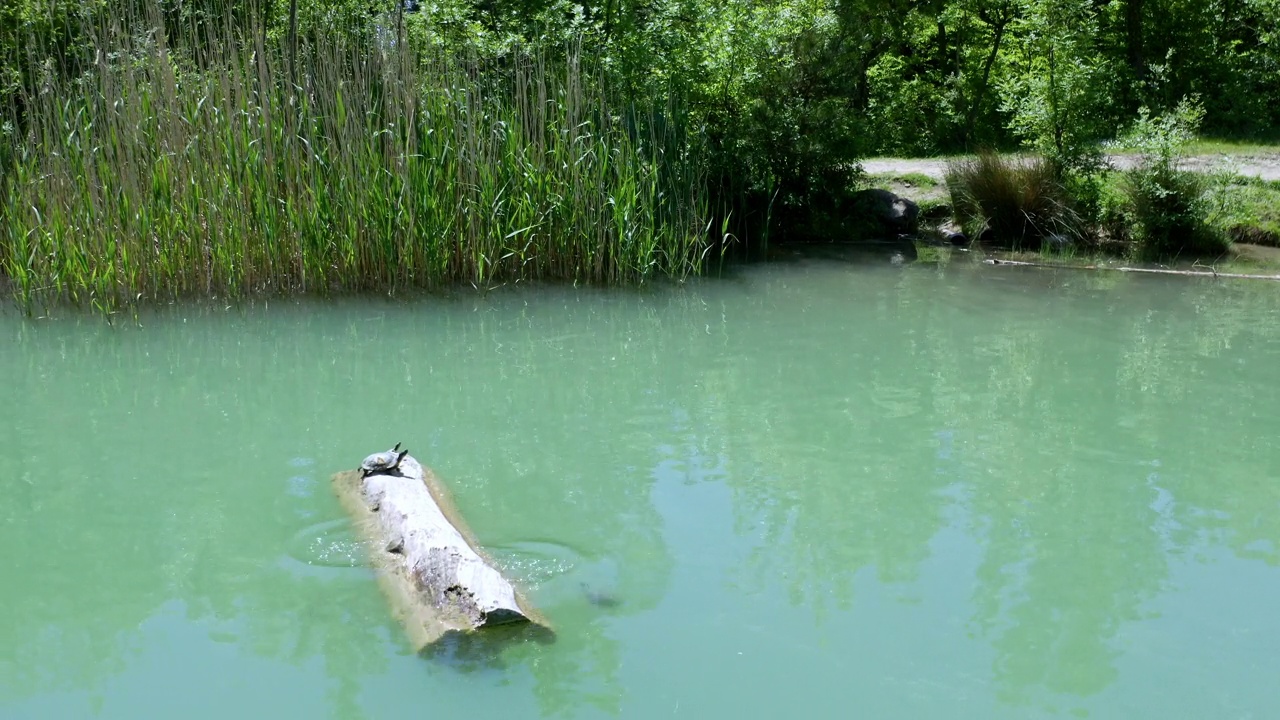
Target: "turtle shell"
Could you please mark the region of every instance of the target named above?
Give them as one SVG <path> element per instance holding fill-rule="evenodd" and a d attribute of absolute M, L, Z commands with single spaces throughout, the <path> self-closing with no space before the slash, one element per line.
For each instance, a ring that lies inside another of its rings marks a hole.
<path fill-rule="evenodd" d="M 397 467 L 404 454 L 400 450 L 400 443 L 397 443 L 391 450 L 373 454 L 365 458 L 361 465 L 361 470 L 364 475 L 374 474 Z"/>

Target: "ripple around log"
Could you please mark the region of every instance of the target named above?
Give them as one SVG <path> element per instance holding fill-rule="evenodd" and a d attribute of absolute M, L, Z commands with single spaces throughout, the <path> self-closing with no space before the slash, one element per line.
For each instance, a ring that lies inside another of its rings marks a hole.
<path fill-rule="evenodd" d="M 307 565 L 320 567 L 347 568 L 367 567 L 368 563 L 366 549 L 352 530 L 348 521 L 344 519 L 339 519 L 315 524 L 302 529 L 291 538 L 288 547 L 288 553 L 291 558 Z"/>
<path fill-rule="evenodd" d="M 533 592 L 546 583 L 571 572 L 585 562 L 584 553 L 570 546 L 547 540 L 522 540 L 487 548 L 498 565 L 528 591 Z"/>
<path fill-rule="evenodd" d="M 551 540 L 522 540 L 489 547 L 488 551 L 504 572 L 518 582 L 522 589 L 541 607 L 548 608 L 585 601 L 599 608 L 606 609 L 616 608 L 624 604 L 613 588 L 617 587 L 616 568 L 611 560 L 595 558 L 569 545 Z"/>

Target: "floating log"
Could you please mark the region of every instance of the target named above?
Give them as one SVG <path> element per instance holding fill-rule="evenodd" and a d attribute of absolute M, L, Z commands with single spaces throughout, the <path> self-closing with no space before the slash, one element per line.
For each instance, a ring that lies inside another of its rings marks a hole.
<path fill-rule="evenodd" d="M 512 585 L 483 554 L 436 475 L 406 454 L 393 469 L 378 468 L 366 476 L 360 471 L 340 472 L 333 477 L 334 490 L 367 544 L 382 589 L 418 652 L 444 637 L 489 627 L 532 623 L 547 631 L 546 624 L 529 606 Z"/>
<path fill-rule="evenodd" d="M 1107 270 L 1119 272 L 1186 276 L 1211 278 L 1248 279 L 1280 281 L 1280 275 L 1245 274 L 1220 272 L 1210 269 L 1206 271 L 1194 270 L 1180 270 L 1161 268 L 1145 268 L 1125 266 L 1112 266 L 1091 264 L 1083 265 L 1060 263 L 1019 261 L 992 258 L 984 260 L 985 264 L 997 266 L 1029 267 L 1038 268 L 1082 270 Z"/>

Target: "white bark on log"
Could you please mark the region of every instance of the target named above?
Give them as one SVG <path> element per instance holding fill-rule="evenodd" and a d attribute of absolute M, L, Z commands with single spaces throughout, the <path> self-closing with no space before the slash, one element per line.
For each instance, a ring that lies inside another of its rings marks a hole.
<path fill-rule="evenodd" d="M 361 479 L 359 471 L 342 472 L 334 476 L 334 488 L 368 543 L 384 591 L 418 650 L 451 631 L 465 631 L 497 625 L 530 622 L 543 624 L 540 618 L 526 610 L 512 584 L 481 554 L 443 487 L 429 470 L 407 455 L 400 464 L 399 475 L 375 474 Z"/>

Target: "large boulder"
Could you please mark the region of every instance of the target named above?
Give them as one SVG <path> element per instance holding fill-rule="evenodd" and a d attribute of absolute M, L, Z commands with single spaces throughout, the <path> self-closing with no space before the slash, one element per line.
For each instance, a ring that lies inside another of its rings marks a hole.
<path fill-rule="evenodd" d="M 912 235 L 917 232 L 920 212 L 917 204 L 890 191 L 876 188 L 871 188 L 855 192 L 851 197 L 849 203 L 849 212 L 865 230 L 867 237 L 895 238 L 904 235 Z"/>
<path fill-rule="evenodd" d="M 887 241 L 895 241 L 917 236 L 921 209 L 917 204 L 890 191 L 879 189 L 865 189 L 854 192 L 832 192 L 815 197 L 806 205 L 779 209 L 775 217 L 778 234 L 777 239 L 784 242 L 813 243 Z"/>

